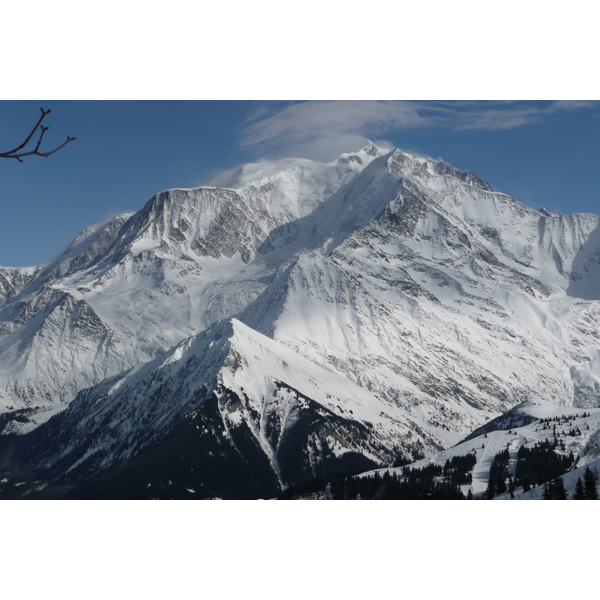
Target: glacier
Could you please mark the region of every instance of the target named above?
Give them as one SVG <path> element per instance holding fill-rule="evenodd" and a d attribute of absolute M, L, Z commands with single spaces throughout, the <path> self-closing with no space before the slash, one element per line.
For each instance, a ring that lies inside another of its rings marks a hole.
<path fill-rule="evenodd" d="M 260 456 L 271 490 L 341 465 L 344 456 L 351 457 L 348 463 L 373 468 L 390 465 L 398 455 L 413 460 L 448 448 L 491 419 L 534 397 L 565 407 L 599 408 L 600 217 L 589 214 L 556 215 L 544 209 L 537 211 L 498 191 L 472 172 L 461 172 L 445 163 L 370 144 L 358 152 L 344 154 L 328 164 L 296 158 L 250 164 L 220 175 L 201 188 L 169 190 L 156 195 L 139 212 L 122 215 L 83 231 L 55 262 L 25 269 L 0 267 L 0 427 L 5 438 L 35 436 L 41 454 L 27 458 L 38 467 L 87 478 L 148 452 L 212 402 L 211 426 L 228 445 L 227 456 L 245 456 L 235 442 L 242 429 L 253 455 Z M 297 427 L 299 414 L 318 425 Z"/>

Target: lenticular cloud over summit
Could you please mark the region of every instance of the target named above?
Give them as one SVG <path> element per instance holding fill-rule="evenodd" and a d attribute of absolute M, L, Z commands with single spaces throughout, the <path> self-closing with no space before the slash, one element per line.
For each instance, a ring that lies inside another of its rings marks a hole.
<path fill-rule="evenodd" d="M 262 109 L 251 117 L 242 132 L 241 139 L 241 146 L 263 148 L 290 156 L 294 155 L 303 156 L 326 161 L 351 148 L 366 144 L 369 139 L 378 139 L 389 131 L 413 127 L 428 126 L 427 118 L 422 117 L 410 103 L 373 101 L 313 101 L 291 104 L 281 108 L 275 105 L 271 111 Z"/>
<path fill-rule="evenodd" d="M 389 135 L 411 129 L 433 127 L 460 130 L 506 130 L 545 121 L 565 111 L 570 112 L 587 108 L 596 103 L 583 101 L 559 101 L 539 103 L 525 102 L 489 102 L 399 101 L 358 100 L 354 101 L 309 101 L 294 103 L 273 103 L 269 106 L 262 105 L 255 110 L 242 129 L 240 144 L 242 148 L 252 148 L 256 151 L 277 156 L 301 156 L 327 162 L 350 148 L 359 147 L 369 140 L 381 140 Z M 393 144 L 381 141 L 379 146 L 392 148 Z"/>

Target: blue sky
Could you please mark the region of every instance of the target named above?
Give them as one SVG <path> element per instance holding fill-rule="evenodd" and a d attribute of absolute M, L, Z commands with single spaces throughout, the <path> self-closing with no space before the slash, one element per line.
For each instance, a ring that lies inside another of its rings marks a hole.
<path fill-rule="evenodd" d="M 78 139 L 50 157 L 27 156 L 23 163 L 0 158 L 0 265 L 23 266 L 45 263 L 55 257 L 84 228 L 121 212 L 138 210 L 156 193 L 172 187 L 196 187 L 208 181 L 214 173 L 249 161 L 286 156 L 298 156 L 328 161 L 344 151 L 358 150 L 367 139 L 380 140 L 405 150 L 443 159 L 459 169 L 474 171 L 494 187 L 537 209 L 542 206 L 559 213 L 582 212 L 600 213 L 600 104 L 591 102 L 519 102 L 318 101 L 298 102 L 210 101 L 0 101 L 0 152 L 20 144 L 38 118 L 40 106 L 53 111 L 43 121 L 49 128 L 41 149 L 50 150 L 71 135 Z"/>

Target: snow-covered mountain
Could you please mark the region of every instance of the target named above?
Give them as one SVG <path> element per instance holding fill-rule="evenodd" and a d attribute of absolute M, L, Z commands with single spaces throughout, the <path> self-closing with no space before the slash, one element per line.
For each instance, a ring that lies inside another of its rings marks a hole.
<path fill-rule="evenodd" d="M 408 465 L 409 469 L 422 469 L 430 465 L 442 466 L 456 457 L 475 456 L 471 469 L 472 481 L 460 486 L 465 496 L 470 490 L 475 499 L 486 498 L 492 464 L 496 456 L 503 451 L 507 453 L 506 476 L 517 480 L 520 461 L 526 462 L 526 458 L 518 451 L 542 445 L 554 446 L 556 455 L 566 457 L 572 456 L 575 462 L 568 471 L 561 476 L 566 494 L 566 499 L 573 499 L 578 478 L 584 479 L 585 470 L 589 468 L 598 480 L 600 472 L 600 408 L 586 409 L 560 406 L 537 398 L 533 398 L 518 405 L 500 417 L 493 420 L 455 446 Z M 532 480 L 528 489 L 516 484 L 512 497 L 518 500 L 533 500 L 542 499 L 545 486 L 541 483 L 536 486 Z M 401 477 L 405 467 L 363 472 L 360 477 L 372 476 L 377 472 L 381 475 L 385 472 Z M 509 489 L 493 497 L 500 500 L 512 498 Z"/>
<path fill-rule="evenodd" d="M 589 406 L 597 404 L 598 380 L 597 330 L 598 232 L 599 218 L 592 215 L 549 216 L 530 209 L 510 197 L 489 191 L 488 184 L 469 185 L 453 175 L 437 175 L 437 165 L 397 151 L 372 163 L 346 187 L 330 197 L 331 206 L 324 206 L 308 217 L 307 229 L 318 232 L 316 247 L 298 252 L 277 271 L 269 288 L 241 315 L 243 321 L 314 361 L 405 407 L 444 447 L 490 417 L 537 393 L 559 404 Z"/>
<path fill-rule="evenodd" d="M 241 187 L 230 189 L 209 187 L 192 190 L 170 190 L 153 197 L 139 213 L 120 216 L 82 232 L 57 261 L 34 269 L 4 269 L 0 272 L 1 296 L 6 299 L 0 310 L 0 411 L 28 410 L 31 417 L 29 424 L 14 422 L 9 429 L 22 431 L 29 429 L 71 401 L 77 391 L 152 358 L 219 319 L 236 315 L 263 291 L 276 263 L 256 251 L 270 235 L 270 244 L 280 245 L 294 234 L 294 222 L 304 216 L 381 152 L 372 145 L 348 161 L 343 157 L 329 165 L 300 160 L 247 166 L 237 181 Z M 278 236 L 272 233 L 279 228 L 285 229 Z"/>
<path fill-rule="evenodd" d="M 28 457 L 37 466 L 93 476 L 162 445 L 187 420 L 211 408 L 211 427 L 233 455 L 260 461 L 273 489 L 330 466 L 345 454 L 353 465 L 386 466 L 399 455 L 410 459 L 450 447 L 478 427 L 534 396 L 561 406 L 598 407 L 599 403 L 600 217 L 587 214 L 557 216 L 545 210 L 536 211 L 503 194 L 471 172 L 462 173 L 446 163 L 370 146 L 326 164 L 294 159 L 248 165 L 220 176 L 207 187 L 169 190 L 152 198 L 140 212 L 121 216 L 85 230 L 52 264 L 26 269 L 0 269 L 0 424 L 5 434 L 33 432 L 41 454 Z M 290 438 L 297 443 L 296 472 L 284 461 Z M 320 425 L 297 428 L 294 414 Z M 244 428 L 244 450 L 236 446 L 235 429 Z M 45 427 L 38 426 L 69 406 Z M 47 445 L 51 436 L 62 442 Z"/>
<path fill-rule="evenodd" d="M 399 452 L 415 443 L 414 431 L 419 429 L 398 406 L 384 401 L 345 378 L 325 370 L 273 340 L 232 319 L 217 323 L 198 335 L 187 339 L 163 355 L 81 392 L 66 411 L 37 431 L 19 441 L 35 440 L 36 466 L 55 474 L 61 483 L 74 481 L 97 474 L 167 440 L 167 446 L 190 432 L 210 445 L 209 453 L 218 455 L 222 463 L 240 462 L 251 466 L 244 477 L 261 482 L 270 481 L 272 493 L 296 481 L 312 477 L 315 471 L 329 477 L 339 470 L 358 470 L 393 461 Z M 201 488 L 206 484 L 187 473 L 186 486 Z M 201 454 L 194 459 L 204 463 L 207 457 Z M 197 449 L 190 447 L 186 451 L 194 454 Z"/>

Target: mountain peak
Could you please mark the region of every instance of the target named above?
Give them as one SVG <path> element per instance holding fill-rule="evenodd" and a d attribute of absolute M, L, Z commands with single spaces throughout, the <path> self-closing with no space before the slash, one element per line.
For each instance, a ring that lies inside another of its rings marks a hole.
<path fill-rule="evenodd" d="M 368 144 L 329 163 L 289 158 L 244 165 L 220 186 L 170 190 L 157 195 L 133 216 L 125 215 L 83 231 L 51 270 L 0 270 L 0 430 L 19 434 L 41 426 L 51 454 L 68 466 L 68 478 L 91 472 L 155 447 L 147 462 L 153 466 L 169 435 L 185 435 L 196 475 L 202 462 L 221 456 L 209 469 L 239 483 L 227 464 L 260 462 L 273 480 L 282 484 L 357 466 L 387 464 L 444 448 L 533 395 L 558 403 L 592 408 L 600 404 L 600 359 L 597 351 L 600 320 L 600 217 L 579 214 L 550 218 L 491 188 L 471 171 L 462 172 L 440 160 Z M 42 421 L 69 405 L 64 413 L 44 426 Z M 182 438 L 172 439 L 176 452 Z"/>
<path fill-rule="evenodd" d="M 398 149 L 393 151 L 388 159 L 388 165 L 392 171 L 403 177 L 408 177 L 427 178 L 432 175 L 450 176 L 458 179 L 469 185 L 476 187 L 484 191 L 492 192 L 494 191 L 490 184 L 486 181 L 470 171 L 463 172 L 455 168 L 442 160 L 438 161 L 430 158 L 420 157 Z"/>
<path fill-rule="evenodd" d="M 369 156 L 374 156 L 372 157 L 380 156 L 388 152 L 387 151 L 380 149 L 377 145 L 370 141 L 369 141 L 368 145 L 363 148 L 360 152 L 367 154 Z"/>
<path fill-rule="evenodd" d="M 361 165 L 363 167 L 367 165 L 373 160 L 390 152 L 391 149 L 381 148 L 369 140 L 368 144 L 357 152 L 343 153 L 338 156 L 335 162 L 337 164 Z"/>
<path fill-rule="evenodd" d="M 559 215 L 548 210 L 544 207 L 542 207 L 537 211 L 544 216 L 549 217 L 558 217 Z"/>

